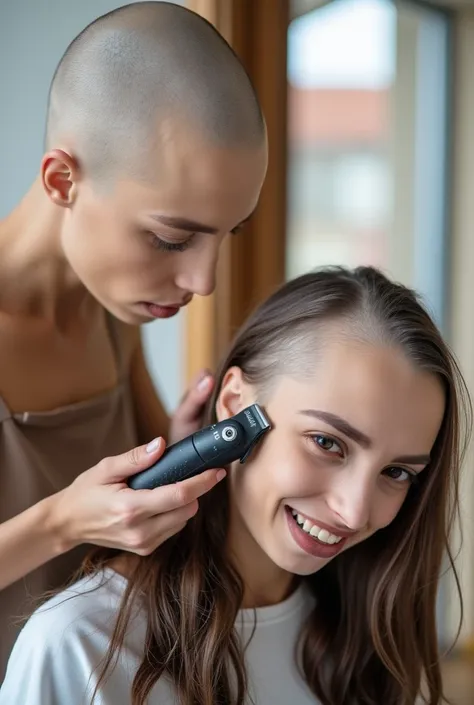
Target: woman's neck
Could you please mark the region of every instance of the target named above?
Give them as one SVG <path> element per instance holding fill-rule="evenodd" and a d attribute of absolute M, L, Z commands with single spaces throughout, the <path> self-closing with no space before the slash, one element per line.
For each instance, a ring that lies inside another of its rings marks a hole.
<path fill-rule="evenodd" d="M 242 608 L 253 608 L 273 605 L 282 602 L 293 592 L 298 583 L 298 578 L 279 567 L 265 554 L 243 524 L 239 516 L 235 515 L 231 519 L 228 538 L 228 545 L 229 555 L 245 585 Z"/>
<path fill-rule="evenodd" d="M 292 594 L 298 585 L 299 580 L 296 576 L 285 573 L 284 578 L 280 575 L 275 575 L 275 580 L 268 576 L 266 579 L 259 579 L 254 575 L 250 575 L 244 578 L 245 588 L 242 609 L 264 607 L 281 603 Z"/>
<path fill-rule="evenodd" d="M 245 586 L 242 608 L 255 608 L 268 606 L 280 603 L 288 597 L 298 585 L 298 578 L 280 569 L 265 556 L 266 562 L 262 559 L 261 549 L 259 555 L 255 555 L 255 564 L 250 553 L 253 547 L 249 546 L 249 552 L 247 552 L 245 562 L 240 561 L 232 550 L 232 558 L 235 566 L 242 578 Z M 111 569 L 128 579 L 133 575 L 141 559 L 137 556 L 125 553 L 116 557 L 108 564 Z M 244 548 L 243 543 L 239 541 L 240 548 Z"/>
<path fill-rule="evenodd" d="M 88 312 L 91 304 L 91 297 L 72 270 L 63 253 L 61 242 L 61 230 L 64 210 L 50 202 L 44 193 L 41 183 L 38 178 L 22 201 L 6 219 L 0 222 L 0 276 L 2 283 L 0 294 L 0 310 L 11 315 L 32 316 L 59 321 L 66 316 L 83 315 L 86 307 Z"/>

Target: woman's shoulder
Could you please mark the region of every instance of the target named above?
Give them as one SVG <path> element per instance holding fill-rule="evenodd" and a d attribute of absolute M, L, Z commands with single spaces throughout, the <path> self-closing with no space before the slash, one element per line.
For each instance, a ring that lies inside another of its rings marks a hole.
<path fill-rule="evenodd" d="M 126 579 L 109 569 L 102 573 L 84 578 L 49 599 L 35 611 L 23 627 L 15 644 L 8 663 L 6 676 L 0 692 L 0 704 L 19 705 L 25 687 L 30 697 L 29 704 L 34 705 L 46 702 L 53 704 L 68 701 L 72 705 L 84 702 L 80 694 L 86 691 L 91 674 L 98 668 L 108 649 L 126 584 Z M 138 612 L 139 628 L 131 630 L 131 641 L 124 646 L 128 657 L 139 658 L 145 635 L 146 621 Z"/>
<path fill-rule="evenodd" d="M 127 581 L 114 571 L 106 571 L 82 578 L 65 589 L 51 597 L 36 609 L 25 624 L 19 635 L 18 642 L 23 642 L 22 647 L 33 644 L 37 647 L 57 646 L 65 641 L 69 642 L 80 633 L 81 639 L 85 637 L 89 628 L 97 632 L 113 630 L 114 622 Z"/>

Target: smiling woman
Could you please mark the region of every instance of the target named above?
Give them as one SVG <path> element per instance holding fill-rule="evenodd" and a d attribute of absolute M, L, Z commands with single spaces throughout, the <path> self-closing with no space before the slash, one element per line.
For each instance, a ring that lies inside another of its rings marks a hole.
<path fill-rule="evenodd" d="M 425 704 L 441 705 L 442 693 L 435 625 L 437 583 L 455 509 L 462 442 L 464 384 L 452 355 L 414 293 L 391 282 L 374 269 L 329 269 L 305 275 L 286 284 L 264 303 L 240 330 L 220 368 L 208 420 L 223 420 L 255 402 L 263 405 L 273 428 L 244 466 L 230 466 L 226 480 L 202 499 L 199 513 L 176 535 L 147 557 L 133 559 L 102 548 L 90 556 L 77 583 L 42 606 L 26 625 L 14 649 L 0 697 L 0 705 L 40 705 L 45 702 L 141 705 L 148 701 L 186 705 L 271 705 L 294 702 L 303 705 L 415 704 L 424 680 Z"/>

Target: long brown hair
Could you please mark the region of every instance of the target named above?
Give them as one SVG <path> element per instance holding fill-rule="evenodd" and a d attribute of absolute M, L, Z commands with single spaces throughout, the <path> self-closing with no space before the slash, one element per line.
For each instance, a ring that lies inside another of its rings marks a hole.
<path fill-rule="evenodd" d="M 307 579 L 318 601 L 300 639 L 297 656 L 305 679 L 322 705 L 412 705 L 420 693 L 422 679 L 425 703 L 439 705 L 442 695 L 435 614 L 439 574 L 445 552 L 454 570 L 448 539 L 457 511 L 458 478 L 462 457 L 463 419 L 470 420 L 468 398 L 459 368 L 430 317 L 411 290 L 391 282 L 372 267 L 353 270 L 330 268 L 302 276 L 284 285 L 253 314 L 238 333 L 218 373 L 214 396 L 209 405 L 209 421 L 213 420 L 216 400 L 225 373 L 232 365 L 240 366 L 246 379 L 259 387 L 270 383 L 277 373 L 292 374 L 292 365 L 300 366 L 310 337 L 324 333 L 323 324 L 339 319 L 355 334 L 369 340 L 376 336 L 404 351 L 413 363 L 436 376 L 445 388 L 445 416 L 432 452 L 430 466 L 421 474 L 419 484 L 410 490 L 398 515 L 390 525 L 331 561 L 328 565 Z M 144 657 L 133 682 L 132 705 L 143 705 L 157 679 L 166 674 L 175 685 L 180 705 L 244 705 L 247 683 L 242 651 L 233 627 L 243 596 L 243 583 L 225 551 L 229 510 L 226 480 L 201 500 L 200 511 L 179 534 L 167 541 L 151 555 L 138 560 L 137 567 L 130 579 L 96 689 L 96 693 L 114 666 L 134 606 L 145 597 L 148 622 Z M 115 553 L 99 548 L 83 567 L 86 574 L 101 569 Z"/>

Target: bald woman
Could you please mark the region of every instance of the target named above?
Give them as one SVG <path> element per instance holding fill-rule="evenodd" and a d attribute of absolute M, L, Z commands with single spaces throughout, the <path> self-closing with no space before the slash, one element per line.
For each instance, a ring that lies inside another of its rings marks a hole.
<path fill-rule="evenodd" d="M 198 429 L 202 406 L 211 391 L 212 378 L 205 378 L 190 391 L 170 423 L 146 370 L 140 339 L 140 325 L 174 315 L 196 295 L 206 296 L 214 290 L 217 257 L 222 241 L 248 219 L 256 207 L 267 167 L 266 126 L 252 84 L 232 50 L 210 24 L 187 9 L 160 1 L 127 5 L 94 21 L 71 43 L 57 67 L 50 89 L 44 152 L 37 179 L 16 209 L 0 225 L 0 646 L 0 680 L 20 624 L 17 618 L 27 613 L 35 597 L 71 578 L 91 543 L 146 554 L 183 527 L 198 508 L 196 499 L 219 481 L 224 471 L 211 471 L 173 487 L 140 492 L 127 489 L 124 479 L 158 459 L 166 444 Z"/>

